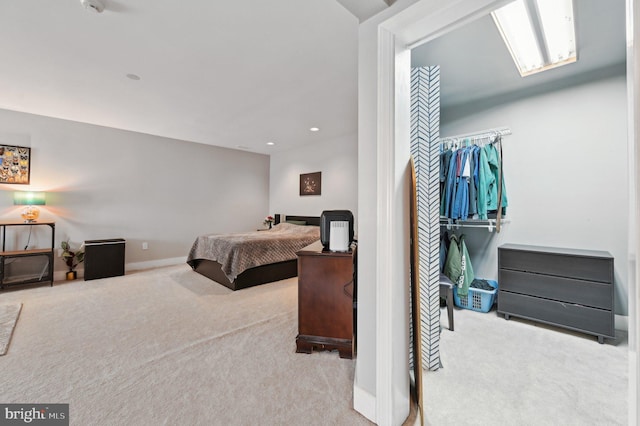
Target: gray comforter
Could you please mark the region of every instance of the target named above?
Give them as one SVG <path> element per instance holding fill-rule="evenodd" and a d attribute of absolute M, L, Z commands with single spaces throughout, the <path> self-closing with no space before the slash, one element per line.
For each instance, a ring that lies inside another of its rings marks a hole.
<path fill-rule="evenodd" d="M 247 269 L 258 266 L 296 259 L 296 252 L 310 244 L 320 239 L 319 226 L 304 226 L 285 223 L 280 223 L 269 230 L 234 234 L 212 234 L 199 236 L 194 243 L 188 255 L 187 262 L 193 266 L 193 260 L 204 259 L 215 261 L 222 265 L 222 270 L 231 282 L 241 273 Z"/>

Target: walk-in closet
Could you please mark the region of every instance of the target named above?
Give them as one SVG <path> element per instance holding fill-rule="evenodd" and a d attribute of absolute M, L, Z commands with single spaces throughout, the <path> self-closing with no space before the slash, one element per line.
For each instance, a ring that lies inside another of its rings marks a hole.
<path fill-rule="evenodd" d="M 522 78 L 514 67 L 506 71 L 502 65 L 512 60 L 505 49 L 499 50 L 489 40 L 498 32 L 490 14 L 412 50 L 412 68 L 439 66 L 439 111 L 433 114 L 438 126 L 438 149 L 441 154 L 450 151 L 472 159 L 490 147 L 497 152 L 500 170 L 502 208 L 486 209 L 452 200 L 447 173 L 454 160 L 443 155 L 440 164 L 440 234 L 463 240 L 476 278 L 498 280 L 498 247 L 507 244 L 529 245 L 609 252 L 613 258 L 613 310 L 616 316 L 616 328 L 624 328 L 628 309 L 627 261 L 628 255 L 628 210 L 627 99 L 625 49 L 625 6 L 622 0 L 611 1 L 577 0 L 575 4 L 577 26 L 578 60 L 574 63 Z M 475 161 L 475 170 L 460 171 L 458 175 L 468 180 L 484 168 Z M 477 189 L 467 187 L 461 196 L 472 198 L 468 192 Z M 456 167 L 464 166 L 464 159 L 460 158 Z M 495 306 L 490 313 L 477 315 L 496 315 Z"/>

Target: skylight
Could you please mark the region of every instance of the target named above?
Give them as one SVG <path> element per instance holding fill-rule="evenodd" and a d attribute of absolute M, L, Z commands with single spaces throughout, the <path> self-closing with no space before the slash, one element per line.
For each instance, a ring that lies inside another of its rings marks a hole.
<path fill-rule="evenodd" d="M 503 38 L 522 77 L 576 61 L 576 47 L 572 0 L 517 0 L 492 12 L 492 16 Z"/>

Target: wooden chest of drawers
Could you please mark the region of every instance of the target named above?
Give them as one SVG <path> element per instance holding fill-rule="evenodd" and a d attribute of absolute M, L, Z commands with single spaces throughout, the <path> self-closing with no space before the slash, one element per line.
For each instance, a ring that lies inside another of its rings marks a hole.
<path fill-rule="evenodd" d="M 498 312 L 508 319 L 512 315 L 578 331 L 597 336 L 599 342 L 603 343 L 605 337 L 614 337 L 614 260 L 610 253 L 601 251 L 556 248 L 511 244 L 506 244 L 498 247 L 498 271 L 499 275 Z"/>
<path fill-rule="evenodd" d="M 319 241 L 298 252 L 298 334 L 296 341 L 296 352 L 311 353 L 315 350 L 338 350 L 340 358 L 352 358 L 354 351 L 354 305 L 356 286 L 356 249 L 355 245 L 347 252 L 336 252 L 324 251 Z"/>

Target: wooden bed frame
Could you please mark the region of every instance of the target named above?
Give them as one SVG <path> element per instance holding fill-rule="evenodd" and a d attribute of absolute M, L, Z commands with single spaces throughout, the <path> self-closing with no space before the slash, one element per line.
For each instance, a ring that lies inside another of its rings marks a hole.
<path fill-rule="evenodd" d="M 193 261 L 193 270 L 208 278 L 229 288 L 234 291 L 262 284 L 281 280 L 297 276 L 297 259 L 254 267 L 246 270 L 237 276 L 235 280 L 231 282 L 222 270 L 222 265 L 215 261 L 203 259 L 198 259 Z M 287 216 L 275 214 L 275 224 L 288 220 L 297 221 L 306 221 L 307 225 L 319 226 L 320 222 L 320 217 L 312 216 Z"/>

